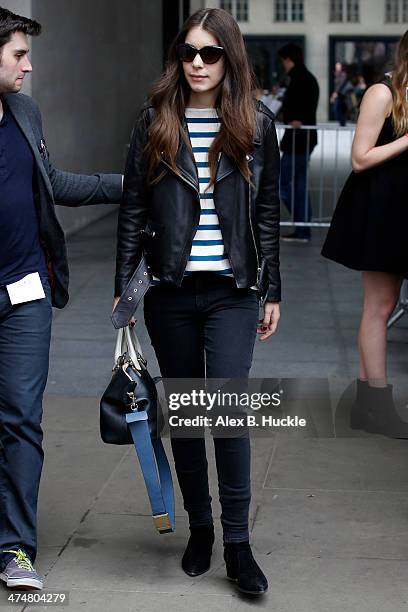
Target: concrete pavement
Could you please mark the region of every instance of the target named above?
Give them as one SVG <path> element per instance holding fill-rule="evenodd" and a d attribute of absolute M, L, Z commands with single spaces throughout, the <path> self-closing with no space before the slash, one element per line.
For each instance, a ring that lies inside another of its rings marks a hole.
<path fill-rule="evenodd" d="M 70 237 L 71 299 L 65 311 L 55 311 L 50 373 L 44 408 L 45 460 L 40 500 L 38 569 L 46 574 L 46 591 L 69 591 L 70 610 L 141 611 L 181 610 L 248 610 L 253 607 L 281 612 L 398 612 L 408 608 L 408 442 L 390 440 L 380 436 L 360 436 L 335 428 L 336 418 L 332 416 L 342 395 L 350 395 L 358 361 L 355 343 L 361 300 L 359 276 L 319 257 L 322 236 L 316 229 L 312 245 L 282 245 L 283 304 L 279 332 L 267 343 L 257 343 L 251 376 L 290 379 L 285 384 L 296 408 L 309 414 L 312 425 L 305 430 L 284 431 L 252 440 L 252 469 L 251 538 L 254 554 L 269 580 L 269 593 L 255 602 L 239 595 L 225 576 L 215 462 L 211 441 L 208 447 L 211 490 L 217 537 L 211 571 L 195 579 L 186 577 L 179 564 L 188 536 L 187 520 L 173 469 L 176 492 L 176 533 L 158 536 L 153 526 L 144 484 L 133 449 L 104 445 L 99 439 L 99 398 L 109 380 L 115 334 L 109 319 L 112 297 L 116 220 L 113 214 Z M 406 402 L 408 320 L 403 318 L 389 334 L 389 371 L 402 407 Z M 138 331 L 152 373 L 159 373 L 140 313 Z M 171 460 L 169 439 L 163 440 Z"/>

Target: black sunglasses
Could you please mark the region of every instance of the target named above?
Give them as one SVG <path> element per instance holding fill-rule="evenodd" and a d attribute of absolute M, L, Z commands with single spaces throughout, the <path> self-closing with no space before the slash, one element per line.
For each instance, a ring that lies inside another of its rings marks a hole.
<path fill-rule="evenodd" d="M 181 61 L 190 63 L 193 62 L 197 54 L 199 54 L 203 62 L 207 64 L 214 64 L 220 59 L 224 52 L 224 48 L 218 45 L 206 46 L 199 49 L 195 48 L 194 46 L 187 43 L 178 44 L 176 48 L 178 56 Z"/>

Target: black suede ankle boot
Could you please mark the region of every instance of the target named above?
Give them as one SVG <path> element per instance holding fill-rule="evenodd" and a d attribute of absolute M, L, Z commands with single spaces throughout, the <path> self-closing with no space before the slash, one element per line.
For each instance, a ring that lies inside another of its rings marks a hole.
<path fill-rule="evenodd" d="M 182 560 L 182 568 L 187 575 L 194 577 L 202 574 L 209 570 L 213 544 L 215 539 L 214 528 L 213 524 L 199 526 L 190 526 L 190 532 L 191 534 L 185 551 Z"/>
<path fill-rule="evenodd" d="M 259 595 L 265 593 L 268 588 L 268 583 L 266 578 L 253 556 L 251 548 L 248 541 L 245 542 L 233 543 L 224 542 L 224 559 L 226 564 L 227 576 L 230 580 L 236 581 L 238 590 L 244 593 L 254 595 Z"/>

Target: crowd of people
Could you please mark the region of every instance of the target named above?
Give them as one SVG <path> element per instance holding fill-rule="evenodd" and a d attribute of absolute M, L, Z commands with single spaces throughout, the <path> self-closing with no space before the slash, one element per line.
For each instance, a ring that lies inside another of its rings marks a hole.
<path fill-rule="evenodd" d="M 336 62 L 333 77 L 333 90 L 330 97 L 330 117 L 338 122 L 341 126 L 345 126 L 347 122 L 355 123 L 358 118 L 358 114 L 362 98 L 367 88 L 367 84 L 362 74 L 351 74 L 350 70 L 345 68 L 341 62 Z M 262 101 L 275 115 L 277 120 L 283 120 L 283 102 L 289 79 L 285 78 L 280 83 L 276 82 L 271 85 L 270 89 L 258 89 L 255 96 Z"/>
<path fill-rule="evenodd" d="M 330 98 L 332 115 L 341 126 L 345 126 L 347 121 L 356 122 L 362 98 L 367 88 L 363 75 L 359 74 L 353 77 L 349 76 L 348 71 L 344 69 L 343 65 L 340 61 L 335 64 L 334 77 L 334 89 Z"/>

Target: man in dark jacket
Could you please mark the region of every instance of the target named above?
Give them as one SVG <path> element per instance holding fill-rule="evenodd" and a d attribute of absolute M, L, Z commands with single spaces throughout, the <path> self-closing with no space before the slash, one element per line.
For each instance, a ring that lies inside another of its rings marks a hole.
<path fill-rule="evenodd" d="M 308 183 L 308 169 L 310 156 L 317 143 L 317 134 L 316 130 L 299 129 L 304 125 L 316 125 L 316 113 L 319 96 L 319 87 L 316 79 L 307 69 L 304 63 L 302 49 L 294 44 L 287 44 L 278 51 L 280 57 L 285 70 L 290 81 L 284 97 L 282 110 L 284 123 L 292 126 L 293 129 L 287 129 L 282 139 L 280 147 L 283 154 L 281 164 L 280 197 L 292 216 L 293 221 L 298 223 L 311 222 L 311 205 L 307 187 Z M 281 240 L 300 242 L 308 242 L 310 238 L 310 227 L 296 226 L 295 231 Z"/>
<path fill-rule="evenodd" d="M 41 421 L 42 415 L 42 398 L 47 378 L 52 314 L 52 305 L 62 308 L 68 300 L 68 270 L 64 235 L 55 213 L 55 202 L 72 206 L 120 201 L 122 194 L 122 175 L 78 175 L 57 170 L 50 162 L 42 131 L 41 114 L 32 98 L 19 94 L 25 75 L 33 70 L 28 57 L 28 35 L 38 35 L 41 28 L 39 24 L 0 7 L 0 573 L 0 578 L 11 588 L 42 588 L 43 583 L 33 566 L 37 551 L 36 532 L 37 499 L 43 460 Z"/>

